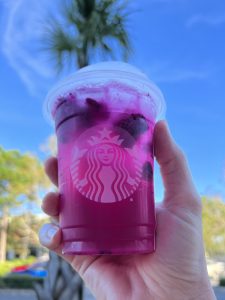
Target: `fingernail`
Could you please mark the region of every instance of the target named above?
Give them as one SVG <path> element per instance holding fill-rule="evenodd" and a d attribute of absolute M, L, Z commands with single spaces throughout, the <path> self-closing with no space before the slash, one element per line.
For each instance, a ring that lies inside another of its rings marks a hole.
<path fill-rule="evenodd" d="M 52 241 L 55 235 L 59 229 L 58 227 L 52 224 L 44 224 L 44 226 L 40 229 L 39 236 L 40 242 L 45 245 L 49 245 Z"/>
<path fill-rule="evenodd" d="M 52 240 L 54 236 L 58 230 L 58 227 L 54 226 L 50 226 L 52 227 L 48 229 L 50 230 L 47 231 L 47 235 L 50 240 Z"/>

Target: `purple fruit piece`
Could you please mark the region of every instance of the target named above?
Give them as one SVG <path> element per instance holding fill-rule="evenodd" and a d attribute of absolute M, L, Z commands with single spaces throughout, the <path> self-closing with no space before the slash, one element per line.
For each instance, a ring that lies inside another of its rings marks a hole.
<path fill-rule="evenodd" d="M 101 250 L 100 253 L 102 255 L 108 255 L 113 253 L 109 250 Z"/>
<path fill-rule="evenodd" d="M 151 164 L 149 163 L 151 162 L 145 162 L 142 169 L 142 175 L 143 179 L 148 180 L 152 180 L 153 178 L 153 169 Z"/>
<path fill-rule="evenodd" d="M 101 110 L 102 106 L 102 104 L 101 104 L 95 100 L 91 98 L 86 98 L 86 103 L 88 107 L 88 109 L 94 110 L 98 111 Z"/>
<path fill-rule="evenodd" d="M 149 127 L 147 122 L 144 116 L 140 114 L 132 114 L 126 118 L 119 120 L 115 125 L 127 131 L 136 139 L 143 133 L 148 130 Z"/>
<path fill-rule="evenodd" d="M 149 127 L 147 122 L 144 116 L 140 114 L 130 114 L 130 115 L 123 118 L 122 118 L 114 124 L 117 127 L 119 127 L 128 132 L 134 139 L 130 139 L 126 137 L 124 139 L 122 146 L 127 147 L 131 147 L 133 146 L 135 142 L 141 134 L 148 130 Z"/>
<path fill-rule="evenodd" d="M 68 100 L 72 101 L 76 101 L 74 100 L 76 99 L 74 94 L 70 93 L 69 92 L 68 98 L 67 96 Z"/>
<path fill-rule="evenodd" d="M 88 119 L 90 123 L 95 123 L 100 120 L 104 120 L 108 118 L 109 117 L 109 113 L 105 104 L 101 103 L 100 104 L 97 100 L 90 98 L 86 98 L 87 112 L 86 110 L 87 117 L 87 121 Z"/>

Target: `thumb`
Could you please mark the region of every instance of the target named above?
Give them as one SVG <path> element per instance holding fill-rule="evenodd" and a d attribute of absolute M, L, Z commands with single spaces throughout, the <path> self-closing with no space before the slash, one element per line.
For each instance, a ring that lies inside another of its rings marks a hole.
<path fill-rule="evenodd" d="M 193 183 L 192 179 L 186 159 L 183 153 L 173 140 L 166 122 L 161 120 L 160 122 L 156 123 L 154 131 L 154 151 L 156 159 L 159 164 L 164 186 L 165 190 L 165 195 L 164 200 L 168 206 L 172 204 L 188 207 L 195 209 L 200 206 L 200 201 Z"/>

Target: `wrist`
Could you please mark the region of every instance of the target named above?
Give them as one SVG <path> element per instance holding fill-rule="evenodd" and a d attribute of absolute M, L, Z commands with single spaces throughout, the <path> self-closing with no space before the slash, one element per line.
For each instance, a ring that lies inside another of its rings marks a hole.
<path fill-rule="evenodd" d="M 208 276 L 207 277 L 204 281 L 200 284 L 198 289 L 193 298 L 190 298 L 190 300 L 217 300 L 217 299 L 214 292 L 213 288 L 211 284 Z"/>
<path fill-rule="evenodd" d="M 214 292 L 212 287 L 210 287 L 206 290 L 202 290 L 198 292 L 200 293 L 195 297 L 190 299 L 191 300 L 215 300 L 217 299 Z"/>
<path fill-rule="evenodd" d="M 158 288 L 160 289 L 155 290 L 155 295 L 156 296 L 151 299 L 169 300 L 167 299 L 180 300 L 217 300 L 215 294 L 208 277 L 198 282 L 197 281 L 192 283 L 191 285 L 187 286 L 187 283 L 183 284 L 181 282 L 178 284 L 170 286 L 166 286 L 166 289 Z M 169 295 L 172 298 L 168 298 Z M 154 290 L 152 287 L 151 290 Z"/>

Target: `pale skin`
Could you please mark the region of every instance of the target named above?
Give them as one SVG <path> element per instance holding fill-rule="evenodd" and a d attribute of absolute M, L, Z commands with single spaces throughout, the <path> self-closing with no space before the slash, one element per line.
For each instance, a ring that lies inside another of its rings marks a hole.
<path fill-rule="evenodd" d="M 157 227 L 156 250 L 153 254 L 146 254 L 122 256 L 99 256 L 62 255 L 61 232 L 59 228 L 55 223 L 44 225 L 40 231 L 40 242 L 47 248 L 54 251 L 71 264 L 74 269 L 78 272 L 97 300 L 149 300 L 153 299 L 160 300 L 207 300 L 216 299 L 209 281 L 206 264 L 202 234 L 201 205 L 201 200 L 195 189 L 184 154 L 175 143 L 170 133 L 167 125 L 163 120 L 156 124 L 154 132 L 154 148 L 155 156 L 160 166 L 165 191 L 163 200 L 156 208 Z M 43 201 L 42 210 L 57 221 L 58 217 L 59 197 L 58 193 L 48 193 Z M 57 186 L 57 158 L 51 158 L 45 164 L 46 172 L 53 183 Z"/>

